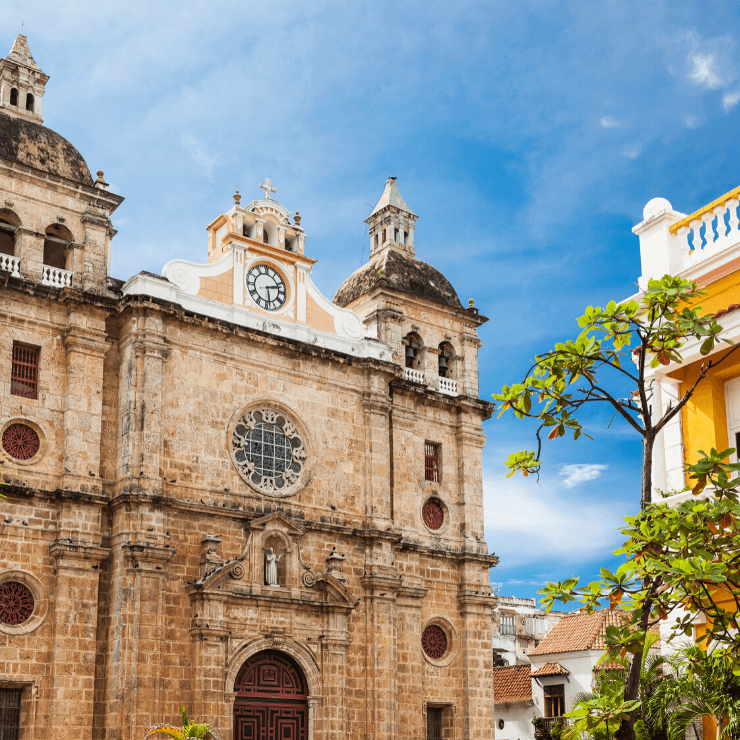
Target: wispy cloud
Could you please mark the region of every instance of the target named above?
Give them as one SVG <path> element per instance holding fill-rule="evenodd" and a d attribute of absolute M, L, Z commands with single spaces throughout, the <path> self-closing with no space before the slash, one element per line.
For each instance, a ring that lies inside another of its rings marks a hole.
<path fill-rule="evenodd" d="M 622 156 L 633 160 L 639 157 L 640 153 L 640 149 L 637 147 L 631 147 L 626 149 L 622 152 Z"/>
<path fill-rule="evenodd" d="M 217 158 L 209 153 L 198 141 L 193 135 L 183 134 L 182 139 L 182 143 L 186 151 L 193 161 L 202 168 L 204 175 L 208 180 L 212 180 L 217 163 Z"/>
<path fill-rule="evenodd" d="M 600 119 L 600 123 L 603 128 L 613 128 L 621 126 L 621 122 L 615 119 L 611 116 L 605 116 Z"/>
<path fill-rule="evenodd" d="M 723 107 L 726 112 L 737 106 L 740 101 L 740 91 L 730 93 L 726 93 L 723 97 Z"/>
<path fill-rule="evenodd" d="M 696 32 L 691 31 L 683 34 L 677 38 L 670 44 L 680 54 L 684 54 L 684 66 L 686 79 L 693 84 L 710 90 L 714 90 L 724 87 L 730 83 L 734 77 L 734 63 L 733 58 L 734 42 L 731 36 L 727 35 L 706 39 Z"/>
<path fill-rule="evenodd" d="M 608 469 L 608 465 L 596 464 L 566 464 L 561 466 L 560 471 L 560 476 L 564 478 L 563 485 L 568 488 L 572 488 L 578 484 L 599 478 L 604 470 Z"/>
<path fill-rule="evenodd" d="M 725 83 L 721 70 L 716 59 L 713 55 L 697 53 L 689 56 L 691 69 L 688 74 L 689 79 L 695 83 L 713 89 L 723 86 Z"/>

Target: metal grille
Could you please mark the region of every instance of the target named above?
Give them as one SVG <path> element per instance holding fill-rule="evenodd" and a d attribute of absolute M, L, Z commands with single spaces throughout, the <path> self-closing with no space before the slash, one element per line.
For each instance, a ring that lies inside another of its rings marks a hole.
<path fill-rule="evenodd" d="M 425 479 L 434 482 L 439 482 L 439 446 L 435 444 L 425 443 Z"/>
<path fill-rule="evenodd" d="M 39 348 L 20 344 L 14 342 L 13 349 L 11 380 L 11 395 L 15 395 L 35 399 L 37 398 Z"/>
<path fill-rule="evenodd" d="M 427 707 L 427 740 L 442 740 L 442 728 L 443 708 L 431 708 Z"/>
<path fill-rule="evenodd" d="M 21 689 L 4 688 L 0 688 L 0 740 L 18 740 L 20 724 L 20 711 Z"/>
<path fill-rule="evenodd" d="M 435 531 L 440 529 L 443 525 L 444 521 L 444 512 L 442 507 L 439 502 L 433 499 L 429 499 L 424 505 L 422 509 L 422 518 L 426 526 L 430 529 Z"/>
<path fill-rule="evenodd" d="M 34 600 L 32 594 L 26 586 L 17 582 L 11 581 L 0 585 L 0 622 L 9 625 L 18 625 L 23 623 L 29 619 L 33 613 L 34 607 Z"/>
<path fill-rule="evenodd" d="M 447 636 L 442 628 L 436 625 L 431 625 L 426 627 L 422 635 L 422 646 L 425 653 L 432 659 L 439 659 L 443 658 L 447 651 L 448 645 L 448 641 Z"/>
<path fill-rule="evenodd" d="M 40 440 L 37 433 L 33 429 L 26 425 L 22 424 L 12 424 L 3 431 L 2 438 L 2 448 L 9 455 L 17 460 L 28 460 L 32 458 L 39 452 L 40 446 Z"/>

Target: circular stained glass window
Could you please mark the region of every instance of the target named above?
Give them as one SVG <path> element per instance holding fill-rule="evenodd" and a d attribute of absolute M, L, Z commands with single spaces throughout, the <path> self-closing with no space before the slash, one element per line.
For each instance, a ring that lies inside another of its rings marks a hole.
<path fill-rule="evenodd" d="M 39 451 L 40 447 L 40 440 L 38 434 L 30 427 L 24 424 L 15 423 L 8 426 L 4 431 L 2 435 L 2 446 L 4 451 L 13 458 L 20 460 L 28 460 L 35 456 Z"/>
<path fill-rule="evenodd" d="M 434 499 L 430 499 L 423 505 L 422 512 L 422 518 L 425 525 L 430 529 L 435 531 L 440 529 L 443 525 L 444 521 L 444 511 L 440 502 Z"/>
<path fill-rule="evenodd" d="M 32 616 L 34 608 L 34 599 L 29 589 L 24 585 L 18 582 L 10 581 L 0 585 L 0 623 L 8 625 L 19 625 L 24 623 Z"/>
<path fill-rule="evenodd" d="M 261 408 L 247 412 L 235 426 L 232 437 L 233 452 L 237 467 L 248 482 L 255 487 L 267 492 L 283 492 L 299 479 L 304 468 L 306 456 L 305 444 L 295 424 L 282 413 L 273 409 Z"/>
<path fill-rule="evenodd" d="M 422 635 L 422 646 L 425 653 L 428 657 L 437 660 L 442 659 L 446 653 L 448 648 L 448 639 L 444 630 L 437 625 L 432 624 L 426 627 Z"/>

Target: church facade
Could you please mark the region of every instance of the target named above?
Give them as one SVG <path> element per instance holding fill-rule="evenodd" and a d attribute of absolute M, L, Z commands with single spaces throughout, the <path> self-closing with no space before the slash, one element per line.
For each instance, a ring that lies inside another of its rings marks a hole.
<path fill-rule="evenodd" d="M 174 259 L 159 274 L 139 273 L 124 282 L 111 277 L 112 214 L 124 199 L 110 191 L 101 170 L 94 180 L 83 158 L 69 142 L 42 124 L 41 105 L 47 77 L 32 58 L 25 36 L 18 36 L 8 57 L 0 61 L 0 461 L 5 499 L 0 499 L 0 736 L 5 740 L 40 738 L 140 740 L 153 723 L 177 721 L 181 703 L 196 720 L 212 722 L 225 740 L 480 739 L 493 738 L 491 569 L 498 561 L 484 542 L 482 488 L 483 423 L 493 406 L 478 399 L 478 328 L 485 320 L 472 305 L 465 308 L 445 276 L 415 257 L 414 215 L 391 177 L 367 222 L 372 248 L 369 262 L 348 278 L 331 301 L 310 280 L 315 263 L 301 218 L 280 205 L 270 179 L 261 184 L 265 194 L 247 203 L 238 193 L 209 226 L 203 264 Z"/>

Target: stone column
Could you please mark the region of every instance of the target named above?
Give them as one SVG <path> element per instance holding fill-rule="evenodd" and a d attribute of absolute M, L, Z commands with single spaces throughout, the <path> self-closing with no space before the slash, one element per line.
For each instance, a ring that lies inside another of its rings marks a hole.
<path fill-rule="evenodd" d="M 322 740 L 344 740 L 347 736 L 347 686 L 347 651 L 350 644 L 349 640 L 344 640 L 324 637 L 320 640 L 322 672 L 323 678 L 323 732 L 320 736 Z"/>
<path fill-rule="evenodd" d="M 367 594 L 364 600 L 366 627 L 366 665 L 365 669 L 367 706 L 366 730 L 366 740 L 396 740 L 398 729 L 397 704 L 398 691 L 397 684 L 397 634 L 396 601 L 400 583 L 394 568 L 367 565 L 375 569 L 360 580 Z"/>
<path fill-rule="evenodd" d="M 397 628 L 398 632 L 397 643 L 398 737 L 413 740 L 425 737 L 424 716 L 421 711 L 423 696 L 423 676 L 424 672 L 422 651 L 420 642 L 422 630 L 421 608 L 423 599 L 430 590 L 421 586 L 421 577 L 413 582 L 404 576 L 397 603 Z"/>
<path fill-rule="evenodd" d="M 390 400 L 384 378 L 372 378 L 373 387 L 363 397 L 364 426 L 366 435 L 365 446 L 365 496 L 365 516 L 371 528 L 386 529 L 392 522 L 392 510 L 390 498 L 389 416 Z"/>
<path fill-rule="evenodd" d="M 456 437 L 458 455 L 457 468 L 460 490 L 462 522 L 461 534 L 465 541 L 463 547 L 467 552 L 478 552 L 484 545 L 484 520 L 482 472 L 482 450 L 485 445 L 485 437 L 482 431 L 479 413 L 476 409 L 466 408 L 462 401 L 458 407 Z"/>
<path fill-rule="evenodd" d="M 91 738 L 93 728 L 95 665 L 97 635 L 99 564 L 108 557 L 109 550 L 96 545 L 67 542 L 55 542 L 50 547 L 50 555 L 55 561 L 53 633 L 51 668 L 51 703 L 48 732 L 52 740 L 67 740 L 71 738 Z"/>
<path fill-rule="evenodd" d="M 462 732 L 461 736 L 462 740 L 494 740 L 494 710 L 492 644 L 492 610 L 496 599 L 490 596 L 482 596 L 471 591 L 462 591 L 458 596 L 462 625 L 460 637 L 461 657 L 461 668 L 464 702 L 461 715 Z"/>
<path fill-rule="evenodd" d="M 32 281 L 40 283 L 42 279 L 44 244 L 44 235 L 36 232 L 30 229 L 21 227 L 17 230 L 16 239 L 18 242 L 16 246 L 16 254 L 20 259 L 20 273 L 22 277 Z"/>
<path fill-rule="evenodd" d="M 63 341 L 66 352 L 67 390 L 65 396 L 64 419 L 65 446 L 64 469 L 61 486 L 66 490 L 100 493 L 102 489 L 100 474 L 100 438 L 102 422 L 104 356 L 110 345 L 105 338 L 105 313 L 85 307 L 84 313 L 75 305 L 70 305 L 67 327 Z"/>
<path fill-rule="evenodd" d="M 81 289 L 87 292 L 104 293 L 107 288 L 107 281 L 110 258 L 110 249 L 111 241 L 114 231 L 111 224 L 108 210 L 100 207 L 90 206 L 81 220 L 85 230 L 84 235 L 84 248 L 82 262 Z"/>

